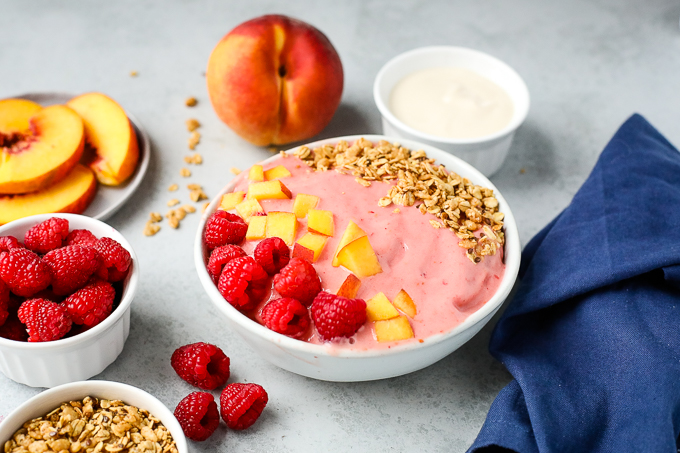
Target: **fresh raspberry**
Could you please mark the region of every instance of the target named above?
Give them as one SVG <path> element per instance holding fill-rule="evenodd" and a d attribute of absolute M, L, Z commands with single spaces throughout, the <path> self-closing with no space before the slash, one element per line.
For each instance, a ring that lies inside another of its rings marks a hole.
<path fill-rule="evenodd" d="M 4 324 L 0 325 L 0 337 L 11 340 L 18 341 L 27 342 L 29 337 L 25 326 L 21 322 L 18 318 L 16 314 L 10 314 L 7 318 Z"/>
<path fill-rule="evenodd" d="M 73 322 L 79 325 L 84 325 L 89 328 L 98 324 L 108 317 L 112 311 L 113 304 L 116 294 L 115 290 L 109 282 L 94 279 L 85 286 L 66 298 L 62 304 L 66 309 Z"/>
<path fill-rule="evenodd" d="M 123 280 L 126 276 L 132 264 L 132 259 L 130 253 L 119 243 L 113 239 L 106 237 L 102 237 L 95 242 L 94 248 L 99 254 L 103 261 L 102 266 L 106 268 L 109 282 L 115 282 Z M 101 271 L 97 270 L 97 275 L 101 277 Z"/>
<path fill-rule="evenodd" d="M 217 283 L 225 265 L 233 259 L 247 255 L 245 251 L 240 247 L 236 245 L 228 244 L 214 249 L 211 253 L 207 267 L 207 269 L 214 282 Z"/>
<path fill-rule="evenodd" d="M 4 251 L 8 251 L 14 248 L 22 247 L 18 241 L 15 237 L 11 236 L 2 236 L 4 237 L 0 237 L 0 252 Z"/>
<path fill-rule="evenodd" d="M 15 248 L 7 252 L 0 252 L 0 277 L 14 294 L 24 297 L 30 297 L 37 292 L 46 288 L 50 285 L 52 277 L 49 266 L 40 259 L 40 257 L 30 250 L 22 248 Z"/>
<path fill-rule="evenodd" d="M 0 281 L 0 326 L 2 326 L 7 318 L 9 314 L 10 293 L 9 289 L 2 279 Z"/>
<path fill-rule="evenodd" d="M 84 229 L 73 229 L 67 236 L 65 240 L 65 245 L 75 245 L 88 246 L 93 247 L 97 240 L 97 237 L 93 233 L 88 230 Z"/>
<path fill-rule="evenodd" d="M 220 418 L 216 403 L 213 396 L 206 392 L 193 392 L 180 401 L 175 410 L 174 414 L 180 424 L 185 435 L 190 439 L 197 441 L 203 441 L 210 437 L 218 427 Z"/>
<path fill-rule="evenodd" d="M 206 223 L 204 235 L 204 240 L 209 250 L 228 244 L 239 244 L 244 240 L 248 226 L 242 218 L 235 214 L 220 210 L 212 214 Z"/>
<path fill-rule="evenodd" d="M 304 335 L 310 324 L 310 319 L 308 309 L 297 300 L 290 298 L 280 298 L 270 302 L 262 309 L 261 316 L 265 326 L 278 333 L 289 336 L 293 338 L 298 338 Z"/>
<path fill-rule="evenodd" d="M 218 286 L 218 290 L 229 303 L 240 310 L 248 310 L 254 308 L 257 304 L 265 295 L 268 289 L 268 274 L 252 257 L 246 256 L 233 259 L 226 264 L 219 279 Z"/>
<path fill-rule="evenodd" d="M 236 430 L 242 430 L 247 428 L 254 424 L 264 409 L 268 401 L 268 396 L 264 388 L 257 384 L 251 384 L 233 383 L 226 386 L 222 392 L 220 398 L 220 407 L 222 419 L 224 420 L 229 428 Z"/>
<path fill-rule="evenodd" d="M 284 241 L 278 237 L 271 237 L 263 240 L 256 246 L 253 257 L 265 270 L 269 275 L 273 275 L 277 273 L 290 262 L 290 250 Z"/>
<path fill-rule="evenodd" d="M 274 287 L 282 297 L 292 298 L 296 299 L 306 306 L 310 305 L 316 296 L 322 289 L 321 282 L 313 265 L 304 259 L 298 258 L 293 258 L 274 278 Z"/>
<path fill-rule="evenodd" d="M 322 339 L 327 341 L 337 337 L 351 337 L 366 321 L 366 303 L 361 299 L 350 299 L 325 292 L 320 292 L 313 301 L 311 308 L 312 317 L 317 331 Z"/>
<path fill-rule="evenodd" d="M 29 335 L 28 342 L 41 342 L 57 340 L 63 337 L 70 329 L 72 324 L 65 307 L 50 301 L 42 299 L 31 299 L 24 302 L 20 307 L 18 311 L 19 320 L 25 325 Z"/>
<path fill-rule="evenodd" d="M 69 233 L 69 224 L 68 220 L 60 218 L 52 217 L 34 226 L 27 231 L 24 238 L 25 247 L 37 253 L 43 254 L 62 246 L 64 241 Z"/>
<path fill-rule="evenodd" d="M 174 351 L 171 358 L 171 364 L 173 368 L 180 377 L 190 384 L 205 390 L 212 390 L 225 384 L 230 375 L 230 360 L 219 347 L 208 343 L 199 342 L 183 346 Z"/>
<path fill-rule="evenodd" d="M 98 268 L 101 262 L 97 251 L 92 248 L 78 245 L 68 245 L 49 252 L 41 259 L 50 267 L 52 274 L 52 285 L 54 293 L 58 295 L 68 295 L 83 287 Z"/>

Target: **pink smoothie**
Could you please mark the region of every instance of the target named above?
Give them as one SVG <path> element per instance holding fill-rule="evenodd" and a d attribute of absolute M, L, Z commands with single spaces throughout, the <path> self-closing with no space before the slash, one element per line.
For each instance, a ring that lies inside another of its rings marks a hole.
<path fill-rule="evenodd" d="M 358 184 L 352 176 L 334 171 L 316 172 L 296 157 L 279 158 L 265 166 L 265 170 L 280 165 L 285 166 L 293 176 L 280 179 L 292 193 L 291 200 L 260 200 L 265 211 L 292 211 L 294 198 L 299 193 L 315 195 L 321 199 L 317 208 L 334 212 L 335 236 L 329 239 L 315 266 L 325 291 L 335 293 L 349 274 L 345 268 L 331 266 L 332 258 L 343 232 L 351 219 L 365 231 L 383 269 L 382 273 L 363 279 L 357 297 L 366 300 L 382 291 L 391 301 L 402 288 L 411 296 L 417 307 L 417 315 L 410 319 L 415 338 L 398 342 L 379 343 L 375 340 L 372 323 L 367 322 L 352 339 L 333 339 L 333 347 L 357 350 L 388 348 L 398 344 L 422 340 L 434 334 L 446 332 L 459 324 L 488 301 L 499 286 L 505 269 L 502 250 L 474 265 L 466 256 L 464 249 L 458 246 L 459 238 L 449 229 L 435 229 L 429 222 L 434 216 L 421 214 L 417 208 L 391 205 L 384 208 L 378 206 L 378 200 L 387 195 L 390 183 L 374 182 L 369 188 Z M 245 171 L 236 180 L 234 191 L 247 191 L 249 182 Z M 306 233 L 306 219 L 298 219 L 297 239 Z M 258 241 L 246 241 L 243 247 L 248 254 L 252 253 Z M 321 343 L 314 332 L 310 332 L 308 342 Z M 274 292 L 269 299 L 280 297 Z"/>

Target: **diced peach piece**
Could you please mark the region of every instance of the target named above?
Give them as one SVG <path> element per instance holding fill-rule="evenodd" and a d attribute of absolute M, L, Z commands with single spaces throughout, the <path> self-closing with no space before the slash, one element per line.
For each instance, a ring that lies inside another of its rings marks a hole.
<path fill-rule="evenodd" d="M 308 220 L 308 230 L 331 237 L 334 235 L 334 225 L 333 212 L 325 210 L 310 209 L 307 214 Z"/>
<path fill-rule="evenodd" d="M 262 207 L 256 199 L 252 199 L 243 201 L 235 206 L 237 212 L 247 223 L 251 218 L 251 217 L 258 213 L 264 213 L 264 209 Z"/>
<path fill-rule="evenodd" d="M 267 216 L 256 216 L 251 217 L 248 224 L 248 228 L 246 234 L 246 240 L 256 240 L 265 238 L 266 232 Z"/>
<path fill-rule="evenodd" d="M 264 173 L 262 165 L 253 165 L 250 170 L 249 173 L 248 179 L 251 181 L 260 182 L 264 181 Z"/>
<path fill-rule="evenodd" d="M 337 256 L 339 264 L 343 266 L 362 279 L 383 272 L 374 251 L 370 244 L 367 236 L 363 236 L 342 248 Z"/>
<path fill-rule="evenodd" d="M 361 284 L 361 280 L 353 274 L 349 274 L 338 290 L 336 294 L 339 296 L 344 297 L 351 299 L 355 298 L 357 294 Z"/>
<path fill-rule="evenodd" d="M 324 248 L 329 237 L 309 232 L 308 232 L 297 241 L 297 243 L 313 251 L 314 254 L 312 262 L 316 262 Z"/>
<path fill-rule="evenodd" d="M 414 334 L 407 317 L 403 315 L 391 319 L 378 321 L 374 324 L 376 337 L 378 342 L 383 342 L 398 341 L 413 338 Z"/>
<path fill-rule="evenodd" d="M 304 246 L 299 243 L 295 243 L 293 249 L 292 258 L 300 258 L 305 260 L 311 263 L 314 259 L 314 251 L 311 250 Z"/>
<path fill-rule="evenodd" d="M 415 317 L 417 313 L 417 309 L 416 305 L 408 293 L 402 288 L 392 302 L 395 307 L 407 315 L 411 318 Z"/>
<path fill-rule="evenodd" d="M 259 200 L 264 199 L 288 199 L 292 198 L 292 194 L 288 188 L 279 180 L 272 180 L 274 181 L 255 182 L 248 187 L 247 199 L 255 199 Z"/>
<path fill-rule="evenodd" d="M 295 200 L 293 206 L 293 211 L 298 219 L 305 218 L 309 210 L 314 208 L 318 205 L 319 201 L 319 197 L 311 195 L 300 193 L 296 195 Z"/>
<path fill-rule="evenodd" d="M 338 255 L 341 250 L 347 245 L 352 242 L 362 237 L 366 236 L 366 233 L 360 228 L 352 221 L 350 221 L 344 232 L 338 245 L 336 249 L 332 263 L 333 267 L 338 267 L 340 264 L 338 260 Z"/>
<path fill-rule="evenodd" d="M 279 165 L 271 169 L 264 171 L 264 179 L 267 181 L 273 180 L 281 178 L 290 177 L 291 175 L 290 171 L 282 165 Z"/>
<path fill-rule="evenodd" d="M 245 197 L 245 191 L 237 191 L 229 193 L 223 195 L 220 206 L 220 209 L 227 211 L 235 208 L 237 204 L 241 203 Z"/>
<path fill-rule="evenodd" d="M 369 321 L 378 321 L 390 319 L 399 316 L 399 313 L 382 291 L 370 299 L 366 301 L 366 313 Z"/>
<path fill-rule="evenodd" d="M 290 212 L 272 211 L 267 214 L 266 229 L 266 238 L 279 237 L 289 246 L 293 245 L 296 236 L 297 220 L 294 214 Z"/>

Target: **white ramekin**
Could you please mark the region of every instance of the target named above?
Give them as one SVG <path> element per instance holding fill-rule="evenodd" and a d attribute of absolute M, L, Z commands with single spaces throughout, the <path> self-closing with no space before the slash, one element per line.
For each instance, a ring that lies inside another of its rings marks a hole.
<path fill-rule="evenodd" d="M 521 77 L 508 65 L 492 56 L 473 49 L 449 46 L 433 46 L 415 49 L 401 54 L 388 61 L 377 74 L 373 89 L 374 99 L 382 118 L 383 134 L 390 136 L 415 140 L 438 148 L 453 154 L 469 163 L 486 176 L 490 176 L 499 170 L 506 157 L 516 130 L 524 121 L 528 113 L 530 101 L 528 89 Z M 403 123 L 389 110 L 389 97 L 396 84 L 406 76 L 417 71 L 436 67 L 458 67 L 471 70 L 489 79 L 505 90 L 513 101 L 514 109 L 513 117 L 508 125 L 496 133 L 477 138 L 467 139 L 457 139 L 441 137 L 421 132 Z"/>
<path fill-rule="evenodd" d="M 120 400 L 127 404 L 146 410 L 152 415 L 159 419 L 172 435 L 179 453 L 188 453 L 186 438 L 181 427 L 171 411 L 165 405 L 152 395 L 138 388 L 118 382 L 91 380 L 93 381 L 74 382 L 56 387 L 45 391 L 31 398 L 10 413 L 0 424 L 0 445 L 4 445 L 23 424 L 32 419 L 46 414 L 52 410 L 58 408 L 63 402 L 81 400 L 88 396 L 103 399 Z"/>
<path fill-rule="evenodd" d="M 12 380 L 33 387 L 52 387 L 70 382 L 85 380 L 101 372 L 117 358 L 122 351 L 130 330 L 130 307 L 136 291 L 139 277 L 139 262 L 131 246 L 125 238 L 112 227 L 98 220 L 81 215 L 60 213 L 35 215 L 14 221 L 0 227 L 0 236 L 14 236 L 21 241 L 29 228 L 51 217 L 68 219 L 70 229 L 88 229 L 97 237 L 109 237 L 117 241 L 130 252 L 133 261 L 132 270 L 125 280 L 123 293 L 119 304 L 109 317 L 95 327 L 75 336 L 54 341 L 33 343 L 13 341 L 0 337 L 0 371 Z"/>
<path fill-rule="evenodd" d="M 367 381 L 398 376 L 424 368 L 438 361 L 457 349 L 475 335 L 494 315 L 508 296 L 516 280 L 520 264 L 521 250 L 518 232 L 514 217 L 506 201 L 496 187 L 483 175 L 469 164 L 454 156 L 431 146 L 408 140 L 399 139 L 402 145 L 412 150 L 423 150 L 440 164 L 479 185 L 492 189 L 499 203 L 499 208 L 505 215 L 505 259 L 506 269 L 498 289 L 488 302 L 459 325 L 447 332 L 428 337 L 422 342 L 407 343 L 390 348 L 365 351 L 332 351 L 328 347 L 296 340 L 274 332 L 245 316 L 224 300 L 207 272 L 205 263 L 206 249 L 203 242 L 203 234 L 207 218 L 219 205 L 222 195 L 233 190 L 234 182 L 226 186 L 212 201 L 202 216 L 195 239 L 194 258 L 200 281 L 213 304 L 225 317 L 230 328 L 235 331 L 263 358 L 286 370 L 312 378 L 330 381 Z M 357 135 L 323 140 L 307 145 L 312 148 L 344 140 L 351 143 L 362 137 L 375 143 L 381 140 L 396 141 L 394 137 L 374 135 Z M 274 156 L 262 163 L 266 164 L 280 156 Z"/>

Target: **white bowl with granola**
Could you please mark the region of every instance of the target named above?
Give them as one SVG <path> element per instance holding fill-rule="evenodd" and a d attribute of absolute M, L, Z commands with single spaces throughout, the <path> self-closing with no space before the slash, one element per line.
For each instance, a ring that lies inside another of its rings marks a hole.
<path fill-rule="evenodd" d="M 224 314 L 230 328 L 243 337 L 261 356 L 280 367 L 305 376 L 329 381 L 361 381 L 392 377 L 418 370 L 438 361 L 465 343 L 491 319 L 508 295 L 517 277 L 521 252 L 516 225 L 506 201 L 490 181 L 466 162 L 430 146 L 404 139 L 398 147 L 386 136 L 351 136 L 320 141 L 265 160 L 229 183 L 207 208 L 195 239 L 195 262 L 200 280 L 213 304 Z"/>
<path fill-rule="evenodd" d="M 5 453 L 32 451 L 84 451 L 89 448 L 98 451 L 161 451 L 169 453 L 188 453 L 187 442 L 181 427 L 171 411 L 155 397 L 143 390 L 126 384 L 108 381 L 84 381 L 66 384 L 47 390 L 29 399 L 6 417 L 0 425 L 0 441 Z"/>

